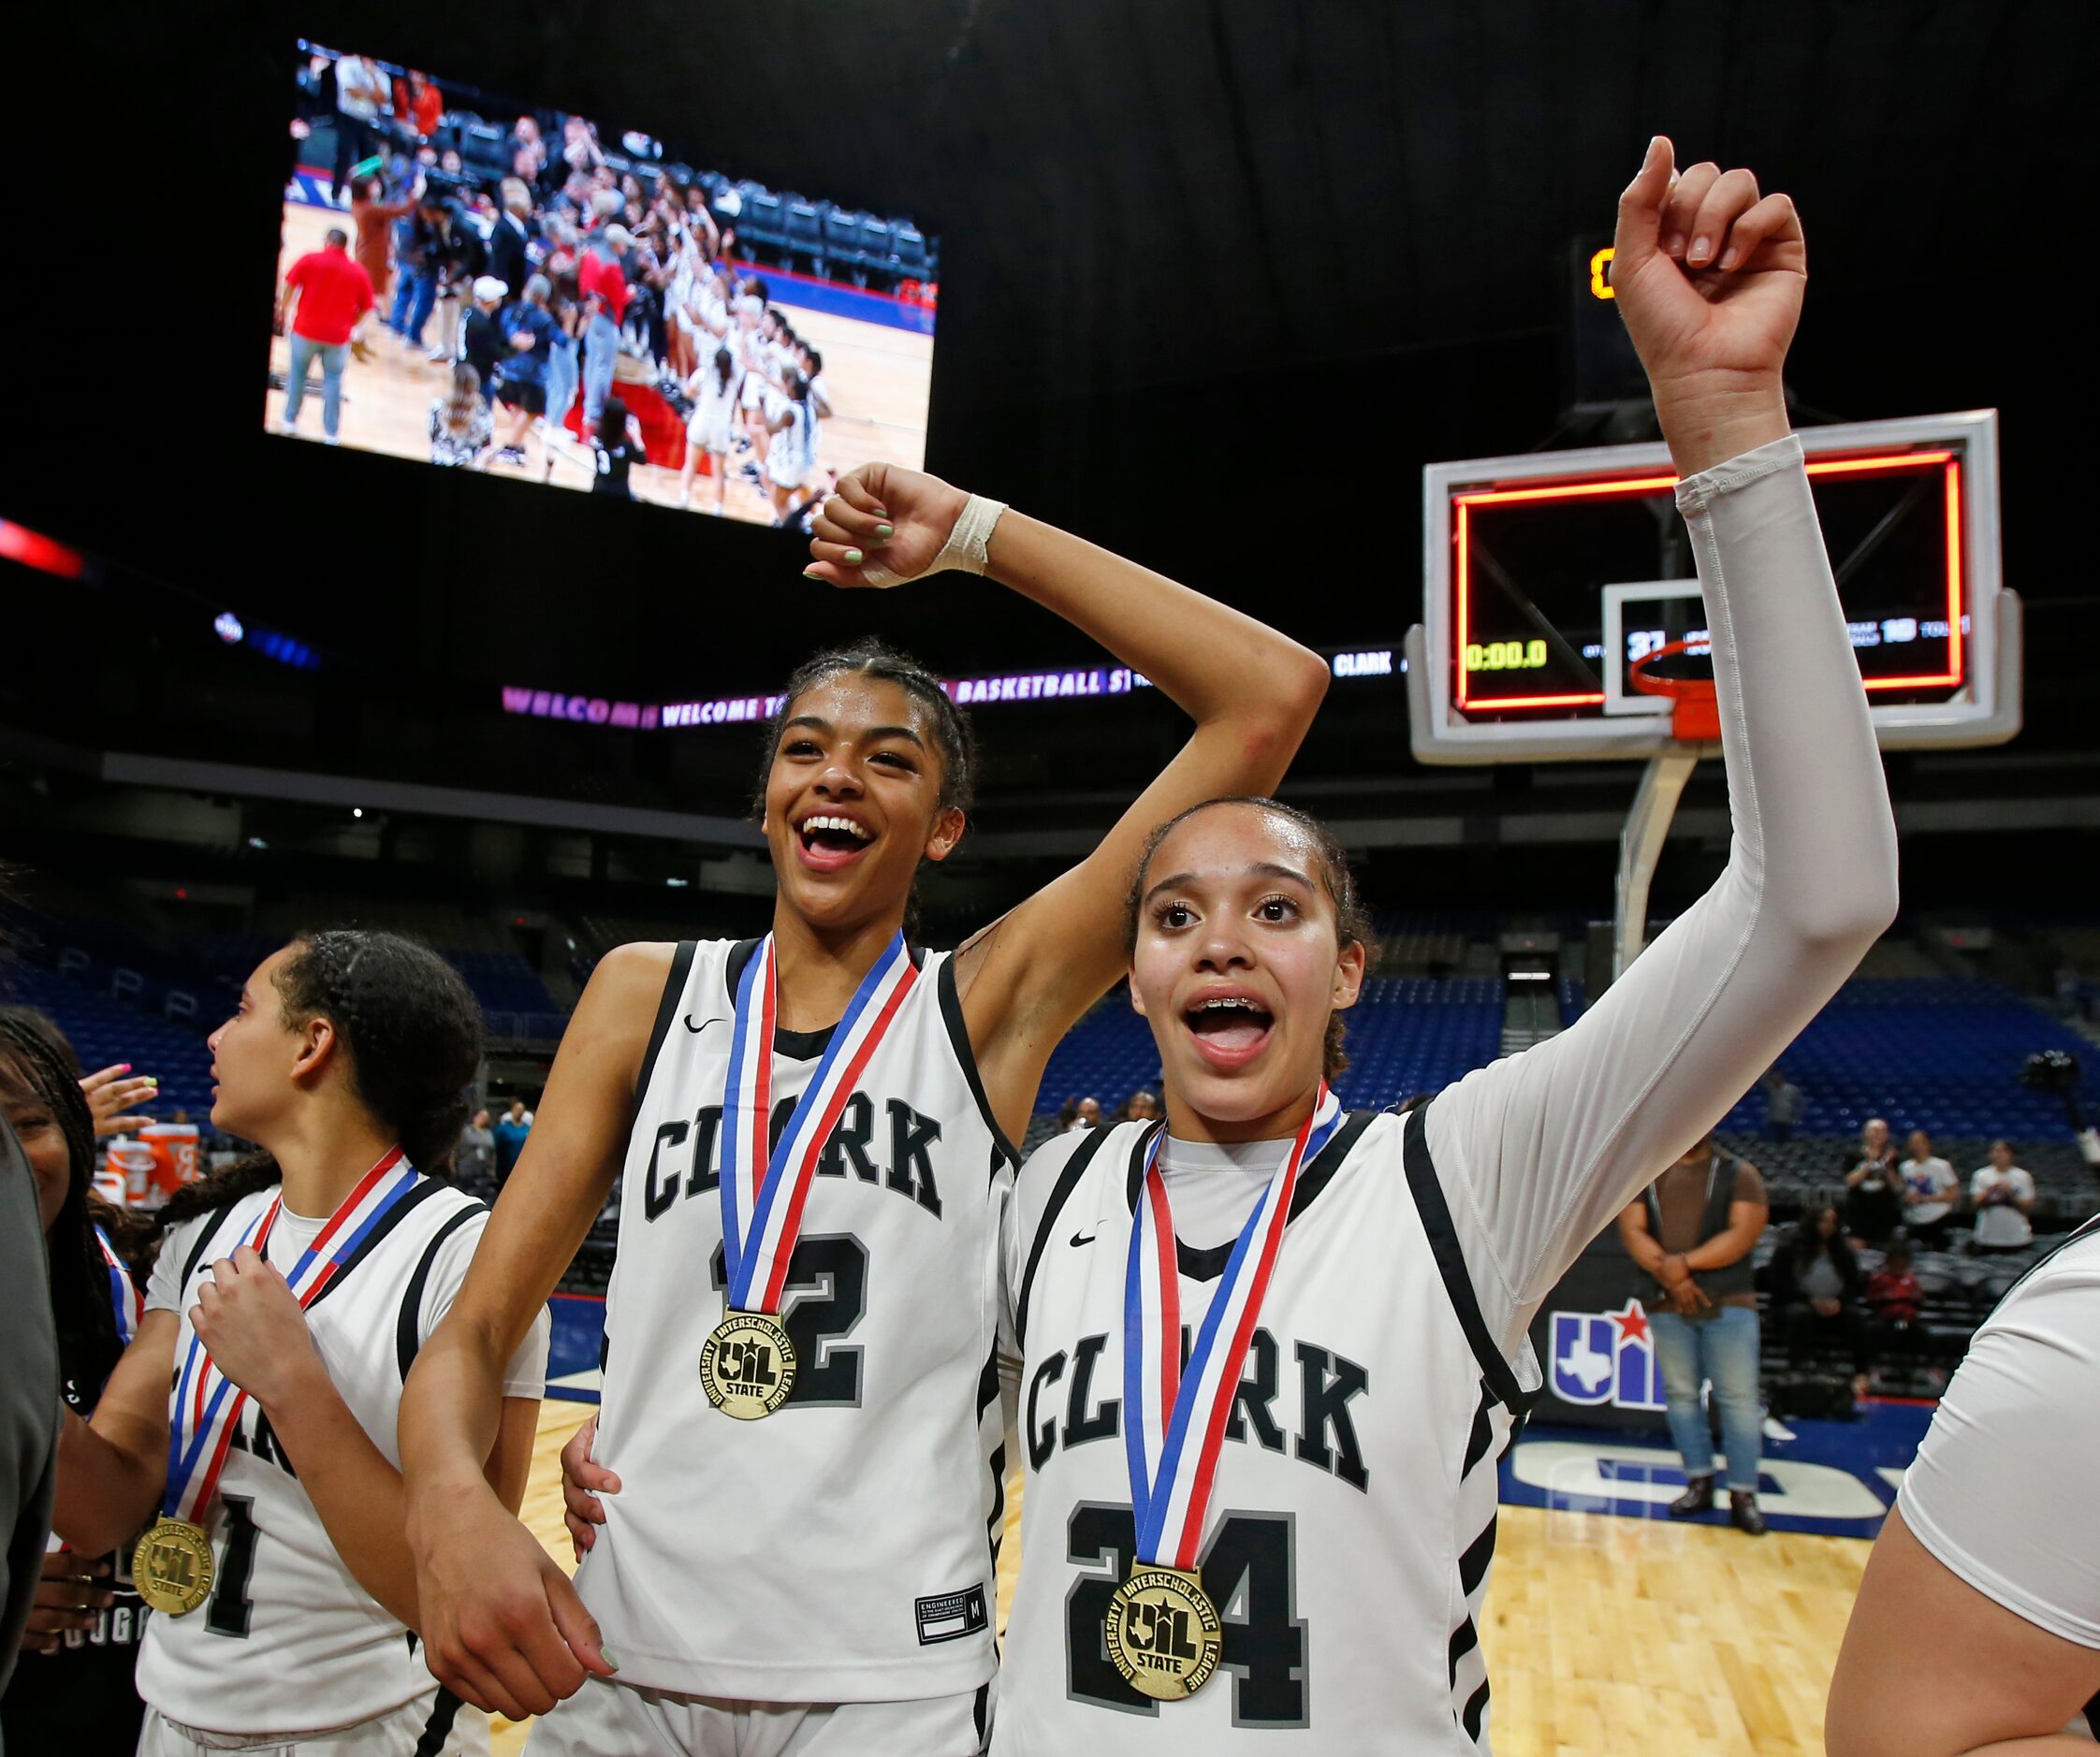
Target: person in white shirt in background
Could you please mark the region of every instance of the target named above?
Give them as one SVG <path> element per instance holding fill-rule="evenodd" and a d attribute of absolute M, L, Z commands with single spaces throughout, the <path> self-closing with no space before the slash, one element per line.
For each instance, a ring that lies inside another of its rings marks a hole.
<path fill-rule="evenodd" d="M 1903 1227 L 1910 1237 L 1930 1249 L 1945 1248 L 1947 1230 L 1961 1204 L 1961 1179 L 1947 1159 L 1933 1154 L 1930 1135 L 1920 1128 L 1910 1133 L 1906 1143 L 1908 1154 L 1900 1168 L 1904 1206 Z"/>
<path fill-rule="evenodd" d="M 2002 1139 L 1991 1143 L 1991 1162 L 1972 1174 L 1970 1196 L 1976 1213 L 1973 1247 L 1978 1251 L 2013 1251 L 2026 1248 L 2033 1241 L 2032 1214 L 2037 1195 L 2032 1174 L 2015 1164 L 2011 1143 Z"/>

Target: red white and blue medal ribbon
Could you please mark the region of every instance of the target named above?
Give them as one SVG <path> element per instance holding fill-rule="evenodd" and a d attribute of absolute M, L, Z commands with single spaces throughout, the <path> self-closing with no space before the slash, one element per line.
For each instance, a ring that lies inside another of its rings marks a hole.
<path fill-rule="evenodd" d="M 1195 1573 L 1222 1442 L 1252 1333 L 1280 1251 L 1301 1169 L 1320 1154 L 1347 1118 L 1338 1101 L 1322 1082 L 1314 1109 L 1238 1235 L 1184 1368 L 1180 1360 L 1180 1306 L 1175 1240 L 1165 1183 L 1157 1163 L 1163 1128 L 1149 1147 L 1133 1223 L 1126 1275 L 1124 1375 L 1126 1446 L 1139 1561 Z"/>
<path fill-rule="evenodd" d="M 112 1312 L 120 1345 L 127 1345 L 136 1334 L 143 1311 L 142 1298 L 103 1229 L 98 1226 L 93 1229 L 109 1278 Z"/>
<path fill-rule="evenodd" d="M 204 1527 L 235 1428 L 248 1397 L 220 1372 L 194 1330 L 171 1395 L 168 1474 L 163 1505 L 166 1517 Z M 303 1311 L 340 1272 L 392 1209 L 421 1179 L 398 1147 L 383 1157 L 348 1195 L 285 1277 L 293 1294 Z M 282 1196 L 275 1197 L 238 1242 L 263 1252 L 282 1206 Z"/>
<path fill-rule="evenodd" d="M 812 1177 L 842 1110 L 918 976 L 900 931 L 861 981 L 777 1143 L 767 1152 L 772 1102 L 772 1052 L 777 1006 L 775 937 L 768 934 L 747 964 L 738 984 L 722 1121 L 722 1168 L 720 1185 L 728 1308 L 736 1313 L 778 1313 Z"/>

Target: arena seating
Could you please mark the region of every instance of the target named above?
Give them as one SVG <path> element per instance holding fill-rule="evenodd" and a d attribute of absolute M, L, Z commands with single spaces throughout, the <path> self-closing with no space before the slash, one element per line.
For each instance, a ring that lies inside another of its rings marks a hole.
<path fill-rule="evenodd" d="M 152 1074 L 160 1080 L 160 1101 L 148 1111 L 159 1120 L 172 1120 L 176 1109 L 187 1111 L 191 1119 L 202 1123 L 211 1110 L 210 1053 L 205 1042 L 207 1022 L 160 1016 L 53 968 L 18 963 L 7 971 L 0 990 L 7 1000 L 38 1008 L 51 1016 L 71 1041 L 85 1071 L 128 1061 L 140 1075 Z M 215 1026 L 221 1015 L 215 1013 L 207 1024 Z"/>

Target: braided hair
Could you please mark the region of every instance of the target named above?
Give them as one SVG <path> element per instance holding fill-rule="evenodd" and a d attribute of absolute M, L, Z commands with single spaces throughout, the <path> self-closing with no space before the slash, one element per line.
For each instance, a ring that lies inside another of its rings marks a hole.
<path fill-rule="evenodd" d="M 131 1273 L 139 1271 L 144 1233 L 135 1221 L 91 1193 L 95 1154 L 93 1118 L 72 1047 L 53 1021 L 34 1008 L 0 1005 L 0 1086 L 15 1086 L 50 1110 L 65 1140 L 68 1164 L 66 1196 L 46 1236 L 53 1317 L 63 1372 L 70 1383 L 84 1389 L 101 1387 L 124 1350 L 112 1301 L 109 1270 L 95 1232 L 100 1224 Z"/>
<path fill-rule="evenodd" d="M 470 1110 L 468 1093 L 482 1057 L 483 1025 L 479 1005 L 462 979 L 433 951 L 399 934 L 351 927 L 306 933 L 291 941 L 295 952 L 274 975 L 284 1026 L 295 1031 L 317 1016 L 328 1019 L 347 1051 L 352 1091 L 381 1126 L 397 1140 L 409 1162 L 425 1174 L 440 1174 L 447 1169 Z M 156 1233 L 282 1182 L 282 1170 L 271 1155 L 259 1152 L 176 1192 L 156 1215 Z"/>
<path fill-rule="evenodd" d="M 942 762 L 938 806 L 968 811 L 973 802 L 977 754 L 974 734 L 968 715 L 958 709 L 939 676 L 917 661 L 876 639 L 867 637 L 843 647 L 819 652 L 792 675 L 768 726 L 754 800 L 754 816 L 763 814 L 766 781 L 787 723 L 800 696 L 820 683 L 840 675 L 863 675 L 901 687 L 926 717 Z"/>
<path fill-rule="evenodd" d="M 1309 841 L 1318 863 L 1320 878 L 1334 908 L 1338 949 L 1355 943 L 1364 947 L 1367 965 L 1375 963 L 1378 951 L 1369 915 L 1363 906 L 1345 849 L 1331 830 L 1311 815 L 1271 797 L 1243 795 L 1216 798 L 1197 804 L 1159 825 L 1149 836 L 1139 858 L 1126 898 L 1125 944 L 1127 956 L 1134 953 L 1142 917 L 1146 877 L 1155 855 L 1172 831 L 1195 815 L 1219 806 L 1241 806 L 1255 807 L 1293 826 Z M 1324 1036 L 1323 1076 L 1331 1082 L 1349 1066 L 1345 1046 L 1346 1029 L 1344 1010 L 1337 1009 L 1330 1014 Z"/>

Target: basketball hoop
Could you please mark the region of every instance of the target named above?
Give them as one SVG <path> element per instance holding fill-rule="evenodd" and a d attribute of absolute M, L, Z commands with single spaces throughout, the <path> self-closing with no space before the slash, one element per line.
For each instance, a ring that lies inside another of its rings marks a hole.
<path fill-rule="evenodd" d="M 1720 739 L 1720 722 L 1715 684 L 1713 678 L 1672 678 L 1650 675 L 1649 666 L 1670 656 L 1686 654 L 1694 643 L 1679 640 L 1659 646 L 1628 662 L 1626 676 L 1628 688 L 1644 694 L 1670 699 L 1672 737 L 1682 743 L 1712 743 Z"/>

